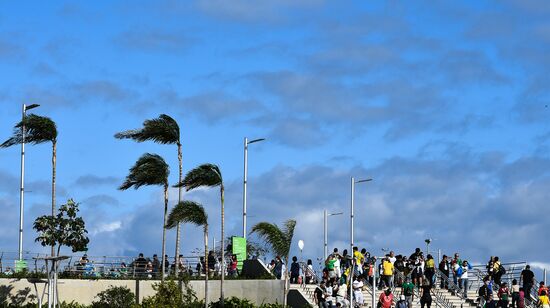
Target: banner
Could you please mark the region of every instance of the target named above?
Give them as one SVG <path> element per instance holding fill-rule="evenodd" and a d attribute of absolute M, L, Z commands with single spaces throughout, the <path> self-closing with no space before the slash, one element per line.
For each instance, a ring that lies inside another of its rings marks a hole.
<path fill-rule="evenodd" d="M 247 242 L 245 238 L 241 237 L 233 236 L 232 239 L 232 253 L 236 255 L 238 263 L 237 262 L 237 267 L 240 273 L 241 269 L 242 271 L 243 262 L 247 257 Z"/>

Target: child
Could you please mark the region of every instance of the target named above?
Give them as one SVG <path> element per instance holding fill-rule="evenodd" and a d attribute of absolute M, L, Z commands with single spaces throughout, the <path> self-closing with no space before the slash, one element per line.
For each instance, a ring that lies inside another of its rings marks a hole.
<path fill-rule="evenodd" d="M 518 305 L 519 297 L 519 285 L 517 279 L 513 279 L 512 282 L 511 293 L 512 291 L 512 308 L 518 308 L 517 303 Z"/>

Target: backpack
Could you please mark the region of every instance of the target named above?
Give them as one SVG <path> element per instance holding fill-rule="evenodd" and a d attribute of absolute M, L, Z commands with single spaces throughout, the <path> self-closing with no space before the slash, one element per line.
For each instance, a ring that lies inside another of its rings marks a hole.
<path fill-rule="evenodd" d="M 463 269 L 460 265 L 457 270 L 457 275 L 460 276 L 463 274 Z"/>
<path fill-rule="evenodd" d="M 506 274 L 506 270 L 504 266 L 501 264 L 500 263 L 498 271 L 500 275 L 502 275 Z"/>
<path fill-rule="evenodd" d="M 408 307 L 407 303 L 408 304 L 405 300 L 401 300 L 397 302 L 396 308 L 408 308 Z"/>

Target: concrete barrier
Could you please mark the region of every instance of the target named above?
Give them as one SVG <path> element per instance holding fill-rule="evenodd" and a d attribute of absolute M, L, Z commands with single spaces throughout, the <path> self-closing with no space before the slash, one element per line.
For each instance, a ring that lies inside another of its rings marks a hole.
<path fill-rule="evenodd" d="M 72 301 L 87 305 L 91 304 L 95 297 L 98 293 L 107 289 L 111 286 L 124 286 L 128 288 L 138 297 L 140 303 L 144 298 L 156 294 L 151 285 L 160 281 L 140 280 L 94 280 L 60 279 L 58 284 L 59 296 L 60 301 L 70 302 Z M 241 298 L 245 298 L 258 305 L 264 303 L 282 303 L 283 295 L 283 280 L 226 280 L 224 283 L 224 293 L 227 299 L 232 296 Z M 26 288 L 31 290 L 30 294 L 35 294 L 35 285 L 24 279 L 5 279 L 0 279 L 0 284 L 2 290 L 6 290 L 12 295 Z M 220 296 L 220 280 L 211 280 L 209 283 L 209 301 L 217 301 Z M 198 299 L 204 299 L 204 281 L 193 280 L 188 284 L 196 293 Z M 41 297 L 45 284 L 37 283 L 36 287 Z M 46 295 L 43 300 L 45 302 L 47 298 Z"/>

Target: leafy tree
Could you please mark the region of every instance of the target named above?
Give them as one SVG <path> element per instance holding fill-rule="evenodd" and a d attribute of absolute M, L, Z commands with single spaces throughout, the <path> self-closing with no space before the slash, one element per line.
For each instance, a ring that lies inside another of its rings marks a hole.
<path fill-rule="evenodd" d="M 288 286 L 289 254 L 296 224 L 295 220 L 290 219 L 285 222 L 282 230 L 277 225 L 266 222 L 261 222 L 253 226 L 251 233 L 256 233 L 270 245 L 274 253 L 284 258 L 286 267 L 284 275 L 285 279 L 283 291 L 284 292 L 283 305 L 286 308 Z"/>
<path fill-rule="evenodd" d="M 78 205 L 73 199 L 69 199 L 66 204 L 61 205 L 56 216 L 45 215 L 37 218 L 34 223 L 34 228 L 38 233 L 38 237 L 34 240 L 44 246 L 57 246 L 57 256 L 62 246 L 66 246 L 71 248 L 73 252 L 83 251 L 87 250 L 87 245 L 89 241 L 85 227 L 85 223 L 83 219 L 77 216 L 79 210 Z"/>
<path fill-rule="evenodd" d="M 108 308 L 112 307 L 123 308 L 127 308 L 138 307 L 134 293 L 128 288 L 124 286 L 110 286 L 109 288 L 101 292 L 96 295 L 97 301 L 92 302 L 91 308 Z"/>
<path fill-rule="evenodd" d="M 220 187 L 221 213 L 221 239 L 222 259 L 225 259 L 224 249 L 225 251 L 224 240 L 224 200 L 224 186 L 221 172 L 218 166 L 213 164 L 203 164 L 189 171 L 183 180 L 174 186 L 179 187 L 184 186 L 188 192 L 189 191 L 201 187 Z M 224 283 L 225 271 L 221 270 L 221 281 L 220 285 L 221 289 L 220 294 L 221 301 L 223 307 L 224 297 Z"/>
<path fill-rule="evenodd" d="M 166 227 L 168 202 L 168 185 L 169 167 L 160 155 L 146 153 L 139 158 L 131 169 L 124 183 L 118 188 L 121 190 L 125 190 L 131 187 L 138 190 L 141 186 L 156 185 L 160 185 L 164 187 L 164 215 L 163 222 L 162 251 L 162 274 L 161 281 L 164 281 L 165 267 L 165 259 L 164 257 L 165 253 Z"/>
<path fill-rule="evenodd" d="M 167 228 L 170 229 L 180 225 L 180 223 L 191 223 L 199 226 L 203 226 L 205 257 L 204 265 L 205 271 L 205 299 L 206 307 L 208 304 L 208 217 L 203 206 L 193 201 L 184 201 L 179 203 L 173 208 L 168 217 Z"/>
<path fill-rule="evenodd" d="M 52 142 L 52 204 L 51 217 L 55 216 L 56 200 L 56 152 L 57 134 L 58 134 L 55 122 L 49 118 L 32 114 L 26 116 L 14 127 L 13 136 L 0 145 L 0 147 L 8 147 L 22 143 L 24 138 L 26 143 L 37 144 L 48 142 Z M 54 254 L 54 248 L 52 245 L 51 253 L 52 257 Z M 25 131 L 23 133 L 23 126 L 25 127 Z"/>
<path fill-rule="evenodd" d="M 180 139 L 180 131 L 178 123 L 171 117 L 165 114 L 161 114 L 158 118 L 147 120 L 143 122 L 143 127 L 139 129 L 129 130 L 115 134 L 115 138 L 120 139 L 131 139 L 137 142 L 151 141 L 162 144 L 176 144 L 178 151 L 179 173 L 179 177 L 178 181 L 182 182 L 182 147 Z M 178 224 L 176 234 L 176 240 L 175 257 L 179 256 L 180 242 L 180 227 Z M 178 191 L 178 204 L 182 199 L 182 188 L 180 187 Z"/>
<path fill-rule="evenodd" d="M 188 280 L 183 280 L 184 293 L 177 283 L 172 280 L 169 281 L 153 284 L 153 288 L 157 293 L 154 295 L 143 299 L 142 307 L 147 308 L 170 308 L 175 307 L 194 308 L 205 307 L 203 302 L 197 301 L 196 293 L 188 286 Z"/>

